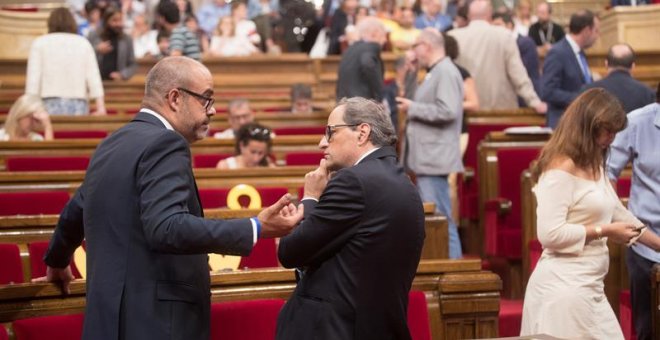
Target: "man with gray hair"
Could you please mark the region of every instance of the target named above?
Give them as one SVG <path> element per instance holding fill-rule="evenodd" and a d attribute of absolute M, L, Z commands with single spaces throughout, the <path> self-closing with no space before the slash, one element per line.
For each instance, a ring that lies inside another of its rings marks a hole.
<path fill-rule="evenodd" d="M 423 201 L 436 203 L 436 212 L 447 217 L 449 225 L 449 258 L 462 258 L 462 249 L 456 224 L 452 217 L 451 202 L 449 192 L 448 175 L 455 172 L 462 172 L 463 168 L 459 143 L 463 113 L 462 103 L 464 95 L 462 78 L 459 71 L 445 52 L 443 35 L 433 28 L 423 29 L 414 46 L 414 51 L 419 64 L 427 69 L 427 76 L 417 90 L 413 100 L 398 97 L 399 109 L 407 112 L 407 118 L 402 160 L 405 167 L 416 174 L 419 191 Z"/>
<path fill-rule="evenodd" d="M 655 102 L 655 93 L 650 87 L 632 77 L 631 71 L 635 66 L 635 54 L 631 46 L 624 43 L 610 46 L 605 64 L 609 73 L 605 78 L 587 85 L 583 86 L 582 91 L 598 87 L 603 88 L 617 97 L 627 113 Z"/>
<path fill-rule="evenodd" d="M 228 107 L 228 122 L 231 127 L 223 131 L 215 133 L 213 137 L 219 139 L 233 139 L 236 133 L 243 125 L 254 122 L 255 118 L 254 113 L 251 109 L 249 101 L 243 98 L 237 98 L 229 102 Z"/>
<path fill-rule="evenodd" d="M 218 253 L 244 256 L 250 253 L 259 237 L 284 237 L 302 218 L 303 212 L 290 203 L 290 195 L 283 196 L 277 203 L 250 219 L 224 220 L 205 220 L 191 167 L 190 144 L 206 137 L 211 117 L 215 114 L 213 94 L 213 78 L 209 70 L 200 63 L 188 57 L 170 57 L 159 61 L 147 74 L 142 108 L 135 118 L 100 143 L 91 160 L 83 183 L 62 211 L 44 260 L 47 265 L 47 276 L 41 280 L 59 283 L 65 292 L 73 278 L 69 265 L 72 255 L 85 238 L 87 259 L 86 301 L 83 339 L 208 339 L 210 335 L 210 285 L 208 253 Z"/>
<path fill-rule="evenodd" d="M 383 98 L 383 88 L 384 74 L 383 63 L 380 55 L 382 47 L 386 41 L 386 32 L 382 23 L 376 17 L 368 17 L 359 22 L 357 28 L 360 36 L 360 40 L 349 47 L 344 53 L 339 66 L 336 90 L 336 95 L 337 101 L 345 97 L 353 97 L 357 96 L 375 100 L 381 102 Z"/>
<path fill-rule="evenodd" d="M 287 268 L 298 268 L 298 285 L 278 317 L 276 339 L 410 339 L 406 312 L 409 291 L 418 265 L 425 236 L 423 207 L 419 195 L 401 167 L 397 165 L 395 148 L 396 134 L 388 116 L 381 104 L 359 97 L 342 100 L 330 114 L 325 135 L 318 144 L 325 154 L 319 167 L 305 176 L 303 201 L 305 217 L 292 234 L 280 240 L 278 252 L 280 262 Z"/>

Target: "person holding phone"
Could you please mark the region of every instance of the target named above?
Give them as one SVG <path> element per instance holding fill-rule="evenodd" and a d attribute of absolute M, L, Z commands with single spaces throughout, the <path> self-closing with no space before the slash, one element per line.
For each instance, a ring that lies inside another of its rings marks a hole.
<path fill-rule="evenodd" d="M 537 236 L 543 247 L 543 252 L 527 286 L 523 309 L 521 335 L 545 334 L 560 338 L 601 339 L 623 339 L 621 328 L 604 292 L 604 280 L 609 266 L 608 239 L 618 244 L 652 243 L 644 224 L 625 208 L 610 183 L 603 167 L 609 148 L 617 132 L 623 130 L 627 123 L 626 114 L 617 98 L 603 89 L 591 89 L 581 95 L 567 108 L 549 142 L 545 145 L 533 170 L 533 178 L 537 183 L 533 189 L 537 200 Z"/>

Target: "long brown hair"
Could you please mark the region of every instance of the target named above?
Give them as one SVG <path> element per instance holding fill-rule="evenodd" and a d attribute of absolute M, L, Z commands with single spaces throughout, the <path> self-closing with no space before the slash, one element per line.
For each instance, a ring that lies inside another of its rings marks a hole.
<path fill-rule="evenodd" d="M 48 33 L 61 33 L 59 32 L 77 34 L 77 25 L 73 16 L 67 8 L 61 7 L 53 10 L 50 14 L 47 23 L 48 29 Z"/>
<path fill-rule="evenodd" d="M 595 88 L 585 92 L 579 96 L 568 106 L 548 143 L 544 146 L 532 172 L 532 176 L 535 182 L 554 159 L 562 156 L 570 158 L 577 167 L 590 172 L 595 175 L 599 173 L 606 160 L 608 149 L 602 149 L 597 145 L 596 140 L 601 131 L 618 132 L 624 129 L 627 123 L 626 113 L 617 98 L 602 88 Z"/>

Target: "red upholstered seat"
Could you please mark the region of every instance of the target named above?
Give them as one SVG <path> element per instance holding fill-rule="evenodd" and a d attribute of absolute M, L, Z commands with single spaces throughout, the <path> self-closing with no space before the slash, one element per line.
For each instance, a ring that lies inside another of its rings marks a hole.
<path fill-rule="evenodd" d="M 2 6 L 1 9 L 6 11 L 21 12 L 28 12 L 32 13 L 34 12 L 38 12 L 38 7 L 34 6 L 26 5 L 9 5 L 5 6 Z"/>
<path fill-rule="evenodd" d="M 257 190 L 261 196 L 262 204 L 263 208 L 271 205 L 278 201 L 282 196 L 288 193 L 288 189 L 283 187 L 258 187 Z"/>
<path fill-rule="evenodd" d="M 409 299 L 407 315 L 407 321 L 412 340 L 431 340 L 430 327 L 426 297 L 423 291 L 411 291 L 409 294 Z"/>
<path fill-rule="evenodd" d="M 196 155 L 193 155 L 193 168 L 216 168 L 218 162 L 221 160 L 232 156 L 232 154 L 200 154 Z"/>
<path fill-rule="evenodd" d="M 542 246 L 538 240 L 539 239 L 534 239 L 529 241 L 528 247 L 529 251 L 529 262 L 530 266 L 529 271 L 531 273 L 533 272 L 541 256 L 543 250 Z"/>
<path fill-rule="evenodd" d="M 270 268 L 279 266 L 277 255 L 277 249 L 275 239 L 259 239 L 255 245 L 250 255 L 246 257 L 242 257 L 239 265 L 239 269 L 264 268 Z"/>
<path fill-rule="evenodd" d="M 14 321 L 12 325 L 15 335 L 15 340 L 68 340 L 81 339 L 84 316 L 83 314 L 73 314 L 71 315 L 60 315 L 23 319 Z"/>
<path fill-rule="evenodd" d="M 629 177 L 623 177 L 619 178 L 616 184 L 617 191 L 618 197 L 623 198 L 630 197 L 631 183 L 631 178 Z"/>
<path fill-rule="evenodd" d="M 51 191 L 53 192 L 16 192 L 0 193 L 0 216 L 21 215 L 56 214 L 59 214 L 70 198 L 68 192 Z"/>
<path fill-rule="evenodd" d="M 261 110 L 266 113 L 287 112 L 291 112 L 291 107 L 277 106 L 275 107 L 266 107 Z"/>
<path fill-rule="evenodd" d="M 34 278 L 42 277 L 46 275 L 46 266 L 43 260 L 43 258 L 48 248 L 49 242 L 42 241 L 44 242 L 33 242 L 28 244 L 28 248 L 30 264 L 31 272 L 31 277 Z M 83 278 L 72 259 L 70 266 L 74 277 L 79 278 Z"/>
<path fill-rule="evenodd" d="M 502 148 L 497 151 L 498 165 L 498 197 L 486 201 L 484 218 L 485 232 L 485 251 L 487 255 L 520 260 L 522 252 L 521 222 L 520 181 L 521 173 L 528 168 L 531 162 L 539 156 L 540 148 L 519 148 Z M 504 213 L 500 212 L 500 206 L 506 201 L 510 202 L 510 210 Z"/>
<path fill-rule="evenodd" d="M 288 127 L 274 128 L 273 131 L 276 135 L 280 136 L 289 135 L 317 135 L 321 136 L 325 134 L 325 126 L 297 126 L 295 127 Z"/>
<path fill-rule="evenodd" d="M 97 130 L 82 130 L 78 131 L 74 130 L 62 130 L 58 131 L 54 131 L 54 138 L 57 139 L 101 139 L 107 137 L 108 133 L 107 131 Z"/>
<path fill-rule="evenodd" d="M 500 299 L 499 324 L 499 337 L 515 337 L 519 336 L 521 327 L 523 303 L 523 300 L 516 300 Z"/>
<path fill-rule="evenodd" d="M 22 265 L 19 247 L 15 244 L 0 244 L 0 263 L 3 263 L 0 267 L 0 285 L 16 283 L 24 283 Z"/>
<path fill-rule="evenodd" d="M 90 158 L 89 156 L 67 156 L 39 157 L 22 157 L 8 157 L 6 160 L 6 167 L 8 171 L 67 171 L 86 170 L 89 164 Z"/>
<path fill-rule="evenodd" d="M 478 150 L 479 143 L 485 138 L 488 133 L 496 131 L 501 131 L 507 128 L 515 126 L 520 126 L 520 124 L 478 124 L 472 123 L 468 125 L 469 141 L 463 159 L 464 165 L 466 169 L 466 174 L 470 173 L 474 176 L 459 176 L 457 183 L 458 183 L 459 214 L 461 218 L 473 219 L 477 219 L 479 215 L 478 199 L 479 195 L 479 188 L 477 176 Z"/>
<path fill-rule="evenodd" d="M 283 299 L 265 299 L 263 300 L 233 301 L 233 302 L 214 303 L 211 307 L 211 319 L 210 340 L 265 340 L 274 339 L 275 335 L 277 317 L 281 309 L 285 302 Z"/>
<path fill-rule="evenodd" d="M 319 165 L 320 161 L 324 157 L 323 152 L 317 151 L 319 152 L 290 152 L 285 155 L 285 161 L 286 165 L 290 166 L 301 165 Z"/>
<path fill-rule="evenodd" d="M 631 297 L 629 290 L 624 290 L 620 292 L 619 309 L 619 319 L 622 330 L 625 340 L 636 340 L 636 335 L 632 316 Z"/>
<path fill-rule="evenodd" d="M 4 325 L 0 325 L 0 340 L 9 340 L 7 330 Z"/>

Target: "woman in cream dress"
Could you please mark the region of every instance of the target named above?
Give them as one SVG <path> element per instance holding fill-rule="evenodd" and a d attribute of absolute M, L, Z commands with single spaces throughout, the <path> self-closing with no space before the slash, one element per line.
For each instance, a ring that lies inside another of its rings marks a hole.
<path fill-rule="evenodd" d="M 524 303 L 521 335 L 545 334 L 561 338 L 578 339 L 623 339 L 622 331 L 604 292 L 604 278 L 608 271 L 609 261 L 607 238 L 619 243 L 646 242 L 657 244 L 653 233 L 643 233 L 643 224 L 623 207 L 603 171 L 603 164 L 608 148 L 616 133 L 626 127 L 626 115 L 617 99 L 602 89 L 594 89 L 584 93 L 569 106 L 552 137 L 543 149 L 533 174 L 538 182 L 534 189 L 537 200 L 537 236 L 543 247 L 543 253 L 528 283 Z"/>

